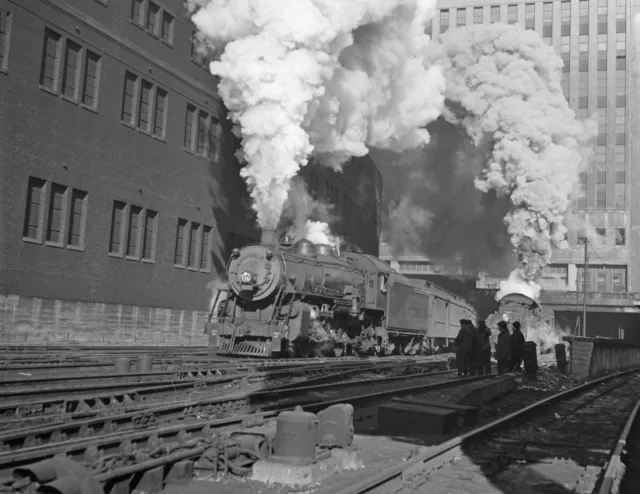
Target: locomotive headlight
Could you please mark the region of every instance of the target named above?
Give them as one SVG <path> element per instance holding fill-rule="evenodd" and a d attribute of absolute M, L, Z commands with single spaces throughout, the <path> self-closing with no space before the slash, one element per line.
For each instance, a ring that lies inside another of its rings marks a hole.
<path fill-rule="evenodd" d="M 240 255 L 240 250 L 238 248 L 234 248 L 232 251 L 232 255 L 235 259 L 236 258 Z"/>
<path fill-rule="evenodd" d="M 240 279 L 242 283 L 250 283 L 252 280 L 252 274 L 247 271 L 246 271 L 241 274 Z"/>
<path fill-rule="evenodd" d="M 273 257 L 273 252 L 270 250 L 269 249 L 266 253 L 266 259 L 270 261 Z"/>

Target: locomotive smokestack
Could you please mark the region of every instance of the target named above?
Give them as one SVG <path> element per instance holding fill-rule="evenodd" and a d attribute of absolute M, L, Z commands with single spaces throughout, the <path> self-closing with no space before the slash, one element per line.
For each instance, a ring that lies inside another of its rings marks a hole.
<path fill-rule="evenodd" d="M 273 246 L 277 245 L 276 236 L 276 231 L 274 230 L 262 230 L 261 235 L 261 244 L 266 245 L 273 245 Z"/>

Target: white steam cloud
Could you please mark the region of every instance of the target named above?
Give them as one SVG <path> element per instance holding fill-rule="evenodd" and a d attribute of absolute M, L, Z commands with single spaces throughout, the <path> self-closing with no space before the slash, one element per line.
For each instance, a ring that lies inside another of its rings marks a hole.
<path fill-rule="evenodd" d="M 563 95 L 561 84 L 563 62 L 538 34 L 515 25 L 492 24 L 471 26 L 445 33 L 441 42 L 445 53 L 448 104 L 445 116 L 448 120 L 462 126 L 477 146 L 490 141 L 493 150 L 483 173 L 474 183 L 483 192 L 494 191 L 500 196 L 509 196 L 512 206 L 505 218 L 507 230 L 520 262 L 519 274 L 513 280 L 533 281 L 539 277 L 544 266 L 549 262 L 553 248 L 567 248 L 564 219 L 580 174 L 581 149 L 592 138 L 595 125 L 586 125 L 577 120 Z"/>
<path fill-rule="evenodd" d="M 289 0 L 285 3 L 267 0 L 186 0 L 203 45 L 215 51 L 216 59 L 211 65 L 211 72 L 221 78 L 217 89 L 230 113 L 236 135 L 242 139 L 241 159 L 248 163 L 241 171 L 249 187 L 260 227 L 276 228 L 287 197 L 291 179 L 313 154 L 320 162 L 338 169 L 350 156 L 366 156 L 370 145 L 399 152 L 429 143 L 429 135 L 424 125 L 440 116 L 444 100 L 444 79 L 439 66 L 428 66 L 425 55 L 429 40 L 424 27 L 435 11 L 435 0 Z"/>

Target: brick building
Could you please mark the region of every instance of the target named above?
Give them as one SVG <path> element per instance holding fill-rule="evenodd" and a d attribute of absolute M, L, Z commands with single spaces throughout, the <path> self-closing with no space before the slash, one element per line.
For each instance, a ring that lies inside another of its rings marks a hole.
<path fill-rule="evenodd" d="M 77 342 L 203 344 L 202 320 L 211 296 L 207 286 L 224 266 L 229 249 L 259 238 L 246 189 L 233 154 L 239 144 L 233 136 L 206 60 L 192 49 L 193 26 L 180 0 L 0 0 L 0 208 L 0 342 Z M 334 227 L 347 233 L 366 251 L 377 255 L 381 180 L 372 159 L 355 160 L 341 175 L 313 166 L 304 172 L 315 181 L 309 188 L 331 200 L 343 217 Z"/>

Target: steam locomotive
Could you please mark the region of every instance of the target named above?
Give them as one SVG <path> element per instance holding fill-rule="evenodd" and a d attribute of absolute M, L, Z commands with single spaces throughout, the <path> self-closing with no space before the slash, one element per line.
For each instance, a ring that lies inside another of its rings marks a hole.
<path fill-rule="evenodd" d="M 540 303 L 523 294 L 517 293 L 510 293 L 505 295 L 499 300 L 496 312 L 487 317 L 486 322 L 488 326 L 492 329 L 492 334 L 491 339 L 494 344 L 497 340 L 497 323 L 501 320 L 511 323 L 518 320 L 521 324 L 521 329 L 526 339 L 531 339 L 531 333 L 539 331 L 543 328 L 547 332 L 553 332 L 555 325 L 555 318 L 554 311 L 550 309 L 542 307 Z"/>
<path fill-rule="evenodd" d="M 286 357 L 408 354 L 431 353 L 446 345 L 457 335 L 460 319 L 476 319 L 475 309 L 464 300 L 428 282 L 412 280 L 398 274 L 385 263 L 373 256 L 352 251 L 340 252 L 328 245 L 311 243 L 304 238 L 291 245 L 280 244 L 273 231 L 262 231 L 261 244 L 252 244 L 233 250 L 226 269 L 228 285 L 217 290 L 205 326 L 211 346 L 217 348 L 217 354 L 262 357 Z"/>

